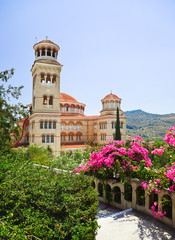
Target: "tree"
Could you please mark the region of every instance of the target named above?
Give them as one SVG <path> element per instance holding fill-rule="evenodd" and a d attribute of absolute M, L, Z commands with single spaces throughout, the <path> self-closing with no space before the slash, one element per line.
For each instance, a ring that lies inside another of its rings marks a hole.
<path fill-rule="evenodd" d="M 117 107 L 116 117 L 115 130 L 115 138 L 113 139 L 117 140 L 121 140 L 120 125 L 119 109 L 118 107 Z"/>
<path fill-rule="evenodd" d="M 19 127 L 17 125 L 17 120 L 28 115 L 27 107 L 20 103 L 16 104 L 12 104 L 11 102 L 11 98 L 14 99 L 18 99 L 21 94 L 21 90 L 24 86 L 16 87 L 11 85 L 7 85 L 8 80 L 12 77 L 14 73 L 14 69 L 10 69 L 12 70 L 6 70 L 2 72 L 0 72 L 0 151 L 7 149 L 9 149 L 12 145 L 10 134 L 10 133 L 14 132 L 14 133 L 19 131 Z"/>

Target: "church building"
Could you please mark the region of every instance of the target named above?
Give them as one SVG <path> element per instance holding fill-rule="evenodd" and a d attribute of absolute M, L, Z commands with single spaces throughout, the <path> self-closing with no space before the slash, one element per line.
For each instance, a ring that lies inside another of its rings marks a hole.
<path fill-rule="evenodd" d="M 31 114 L 27 119 L 23 119 L 20 123 L 22 127 L 22 134 L 20 140 L 14 144 L 17 146 L 32 144 L 32 143 L 37 145 L 46 147 L 49 145 L 52 149 L 54 154 L 57 155 L 62 150 L 71 150 L 77 148 L 83 148 L 87 144 L 93 143 L 98 144 L 104 144 L 107 139 L 114 139 L 115 130 L 116 112 L 118 106 L 120 115 L 120 120 L 121 136 L 122 140 L 126 140 L 126 115 L 124 115 L 121 109 L 121 99 L 116 95 L 111 93 L 107 95 L 101 100 L 102 104 L 102 109 L 99 116 L 87 116 L 84 114 L 86 105 L 77 101 L 75 98 L 65 93 L 60 93 L 60 73 L 63 66 L 57 61 L 59 49 L 60 49 L 58 45 L 49 40 L 44 40 L 34 44 L 35 58 L 34 64 L 31 69 L 33 80 L 32 90 L 33 94 L 31 108 Z"/>

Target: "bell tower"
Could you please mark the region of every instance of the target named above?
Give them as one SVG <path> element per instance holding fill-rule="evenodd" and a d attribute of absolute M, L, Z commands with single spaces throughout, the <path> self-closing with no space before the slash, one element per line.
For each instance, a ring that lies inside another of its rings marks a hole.
<path fill-rule="evenodd" d="M 57 60 L 58 55 L 58 51 L 60 50 L 59 46 L 53 42 L 49 40 L 44 40 L 39 42 L 34 45 L 35 55 L 35 60 L 33 65 L 31 69 L 33 79 L 33 83 L 32 110 L 33 113 L 30 118 L 30 143 L 34 143 L 39 146 L 47 147 L 49 145 L 52 149 L 54 154 L 57 155 L 60 150 L 60 114 L 59 110 L 60 100 L 60 74 L 62 66 Z"/>

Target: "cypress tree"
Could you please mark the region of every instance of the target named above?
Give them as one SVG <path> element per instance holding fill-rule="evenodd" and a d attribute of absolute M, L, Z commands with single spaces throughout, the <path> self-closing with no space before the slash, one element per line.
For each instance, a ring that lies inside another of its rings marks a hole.
<path fill-rule="evenodd" d="M 117 140 L 121 140 L 120 125 L 119 110 L 118 106 L 117 108 L 116 116 L 115 131 L 115 138 L 113 139 Z"/>

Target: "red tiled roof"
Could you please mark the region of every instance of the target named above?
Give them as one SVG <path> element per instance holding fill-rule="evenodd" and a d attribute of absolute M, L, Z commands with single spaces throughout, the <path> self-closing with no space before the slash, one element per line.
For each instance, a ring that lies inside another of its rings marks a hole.
<path fill-rule="evenodd" d="M 60 93 L 60 102 L 69 102 L 78 103 L 78 101 L 76 99 L 69 95 L 64 93 Z"/>
<path fill-rule="evenodd" d="M 43 40 L 37 43 L 51 43 L 56 44 L 52 41 L 48 40 Z"/>
<path fill-rule="evenodd" d="M 108 99 L 121 99 L 116 95 L 111 93 L 111 94 L 106 95 L 103 99 L 103 100 Z"/>
<path fill-rule="evenodd" d="M 52 41 L 48 40 L 43 40 L 39 42 L 34 45 L 34 46 L 41 43 L 51 43 L 55 45 L 59 48 L 59 46 Z"/>

